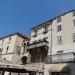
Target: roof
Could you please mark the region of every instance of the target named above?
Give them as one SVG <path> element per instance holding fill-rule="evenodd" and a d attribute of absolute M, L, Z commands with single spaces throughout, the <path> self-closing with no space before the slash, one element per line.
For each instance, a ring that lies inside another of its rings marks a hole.
<path fill-rule="evenodd" d="M 22 33 L 16 32 L 14 33 L 12 33 L 8 35 L 1 37 L 0 38 L 1 39 L 8 38 L 6 37 L 17 35 L 23 38 L 28 40 L 29 38 L 27 36 L 20 34 Z"/>
<path fill-rule="evenodd" d="M 32 30 L 39 27 L 44 25 L 47 24 L 52 21 L 58 17 L 62 16 L 70 12 L 71 12 L 75 11 L 75 9 L 73 9 L 60 15 L 56 16 L 49 20 L 38 25 L 31 28 Z"/>
<path fill-rule="evenodd" d="M 10 61 L 6 59 L 0 59 L 0 70 L 2 70 L 10 72 L 23 73 L 28 73 L 29 71 L 24 68 L 23 65 L 18 65 L 20 64 L 13 63 Z"/>

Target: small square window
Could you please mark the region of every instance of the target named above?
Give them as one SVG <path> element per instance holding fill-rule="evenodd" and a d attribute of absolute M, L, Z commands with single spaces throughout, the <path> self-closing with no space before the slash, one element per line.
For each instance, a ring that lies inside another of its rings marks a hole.
<path fill-rule="evenodd" d="M 59 17 L 57 17 L 57 22 L 61 22 L 61 16 Z"/>
<path fill-rule="evenodd" d="M 48 26 L 44 27 L 44 30 L 47 31 L 48 31 Z"/>
<path fill-rule="evenodd" d="M 44 34 L 48 32 L 48 26 L 45 26 L 44 29 L 44 33 L 43 31 Z"/>
<path fill-rule="evenodd" d="M 75 28 L 75 20 L 73 20 L 73 25 Z"/>
<path fill-rule="evenodd" d="M 37 34 L 37 30 L 35 30 L 34 33 Z"/>
<path fill-rule="evenodd" d="M 33 37 L 37 37 L 37 30 L 35 30 L 34 33 Z"/>
<path fill-rule="evenodd" d="M 73 16 L 75 16 L 75 11 L 73 11 Z"/>
<path fill-rule="evenodd" d="M 58 32 L 62 30 L 61 27 L 61 25 L 59 25 L 58 24 L 57 29 Z"/>

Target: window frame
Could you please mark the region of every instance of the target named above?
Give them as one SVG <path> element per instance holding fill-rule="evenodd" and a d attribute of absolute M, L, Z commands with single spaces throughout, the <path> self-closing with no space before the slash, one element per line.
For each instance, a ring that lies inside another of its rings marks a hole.
<path fill-rule="evenodd" d="M 11 36 L 9 36 L 9 39 L 8 44 L 9 44 L 11 40 Z"/>
<path fill-rule="evenodd" d="M 58 45 L 61 45 L 62 43 L 62 36 L 57 36 Z"/>
<path fill-rule="evenodd" d="M 61 50 L 56 52 L 58 53 L 56 54 L 63 54 L 63 51 Z"/>
<path fill-rule="evenodd" d="M 73 41 L 75 44 L 75 33 L 72 34 Z"/>
<path fill-rule="evenodd" d="M 3 37 L 1 45 L 3 45 L 4 41 L 4 39 Z"/>
<path fill-rule="evenodd" d="M 48 26 L 44 26 L 46 27 L 43 27 L 43 34 L 46 34 L 48 31 Z"/>
<path fill-rule="evenodd" d="M 60 15 L 58 18 L 57 16 L 57 22 L 61 22 L 62 19 Z"/>
<path fill-rule="evenodd" d="M 75 10 L 71 13 L 73 13 L 73 16 L 75 16 Z"/>
<path fill-rule="evenodd" d="M 9 47 L 8 45 L 6 49 L 6 55 L 8 53 Z"/>
<path fill-rule="evenodd" d="M 37 30 L 34 30 L 34 34 L 33 37 L 37 37 Z"/>
<path fill-rule="evenodd" d="M 57 32 L 63 31 L 62 30 L 62 25 L 58 25 L 57 28 Z"/>
<path fill-rule="evenodd" d="M 75 20 L 73 20 L 73 27 L 75 27 Z"/>
<path fill-rule="evenodd" d="M 2 54 L 3 48 L 0 48 L 0 54 Z"/>

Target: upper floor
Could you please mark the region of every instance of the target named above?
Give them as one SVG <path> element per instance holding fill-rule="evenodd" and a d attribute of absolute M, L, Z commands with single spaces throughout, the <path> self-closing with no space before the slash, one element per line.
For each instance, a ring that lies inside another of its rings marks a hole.
<path fill-rule="evenodd" d="M 11 34 L 10 34 L 6 36 L 0 37 L 0 56 L 3 58 L 11 59 L 12 58 L 14 53 L 16 53 L 18 56 L 21 52 L 22 53 L 26 52 L 24 45 L 25 42 L 31 40 L 29 38 L 19 33 L 13 33 Z"/>
<path fill-rule="evenodd" d="M 39 25 L 32 28 L 31 38 L 30 43 L 32 43 L 45 39 L 49 42 L 49 46 L 48 44 L 49 48 L 49 53 L 51 49 L 53 52 L 51 53 L 55 53 L 53 54 L 58 53 L 56 52 L 61 50 L 62 51 L 68 52 L 66 51 L 71 52 L 72 51 L 73 52 L 74 51 L 75 53 L 74 47 L 75 49 L 74 45 L 75 47 L 75 10 L 70 11 L 68 12 L 53 18 L 53 19 L 50 20 Z"/>

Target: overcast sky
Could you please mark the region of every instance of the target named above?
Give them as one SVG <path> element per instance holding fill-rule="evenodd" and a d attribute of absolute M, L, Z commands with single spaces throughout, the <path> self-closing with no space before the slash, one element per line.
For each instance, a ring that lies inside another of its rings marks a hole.
<path fill-rule="evenodd" d="M 30 35 L 31 31 L 30 27 L 31 28 L 34 26 L 39 25 L 39 24 L 49 20 L 50 19 L 54 17 L 70 10 L 75 9 L 75 0 L 0 0 L 0 36 L 6 35 L 10 33 L 17 32 L 19 32 L 23 34 Z"/>

